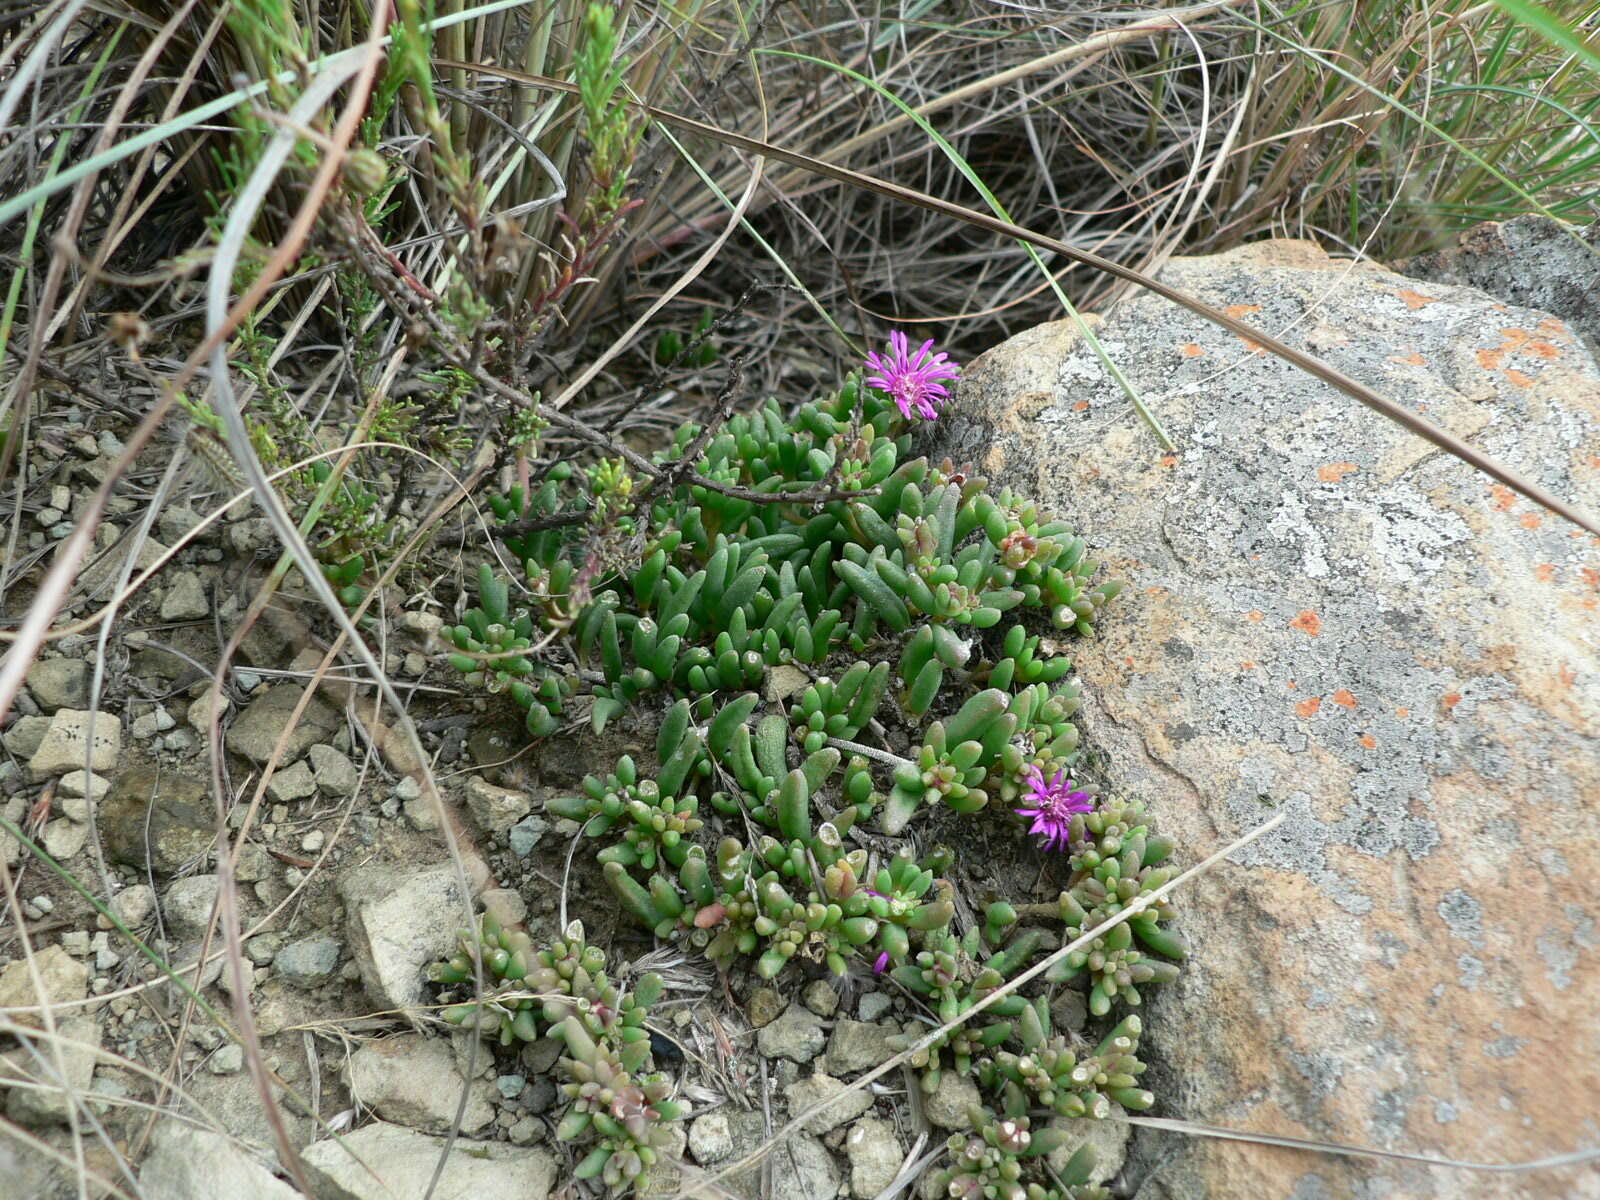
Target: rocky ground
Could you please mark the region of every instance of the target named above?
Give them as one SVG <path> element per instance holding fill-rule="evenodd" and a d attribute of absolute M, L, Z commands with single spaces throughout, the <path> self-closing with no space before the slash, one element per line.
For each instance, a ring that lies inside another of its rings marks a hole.
<path fill-rule="evenodd" d="M 0 1138 L 0 1162 L 28 1196 L 76 1195 L 75 1138 L 91 1178 L 117 1183 L 117 1156 L 140 1157 L 143 1194 L 169 1200 L 233 1197 L 287 1197 L 270 1124 L 239 1045 L 214 1020 L 234 1025 L 238 986 L 213 921 L 220 888 L 208 747 L 211 670 L 260 577 L 261 522 L 249 517 L 206 527 L 122 607 L 102 650 L 96 630 L 54 641 L 31 669 L 14 718 L 0 735 L 3 812 L 63 868 L 59 874 L 6 836 L 4 856 L 27 936 L 10 924 L 0 940 L 0 1004 L 20 1026 L 39 1028 L 38 997 L 50 997 L 56 1038 L 6 1039 L 4 1097 L 14 1136 Z M 553 1140 L 556 1041 L 471 1052 L 469 1037 L 437 1020 L 423 968 L 449 952 L 468 917 L 413 755 L 373 712 L 372 690 L 326 679 L 296 721 L 293 712 L 324 650 L 311 602 L 288 587 L 246 637 L 224 688 L 221 768 L 240 913 L 243 988 L 286 1124 L 317 1197 L 422 1196 L 465 1091 L 457 1142 L 439 1195 L 533 1199 L 571 1191 L 572 1155 Z M 659 951 L 618 915 L 588 854 L 569 855 L 578 825 L 543 813 L 544 801 L 625 752 L 648 755 L 654 730 L 621 724 L 601 739 L 575 734 L 532 747 L 505 711 L 461 693 L 433 635 L 443 620 L 437 603 L 396 593 L 384 629 L 389 668 L 407 695 L 465 850 L 477 907 L 546 939 L 575 917 L 617 962 L 663 973 L 667 995 L 655 1008 L 657 1056 L 692 1109 L 676 1144 L 686 1168 L 716 1169 L 766 1145 L 787 1116 L 844 1091 L 851 1079 L 893 1057 L 886 1038 L 922 1026 L 904 999 L 877 988 L 870 972 L 836 981 L 791 968 L 770 987 Z M 950 1073 L 934 1096 L 910 1098 L 898 1072 L 836 1104 L 756 1164 L 721 1181 L 728 1194 L 791 1200 L 878 1196 L 965 1122 L 976 1088 Z M 114 442 L 67 421 L 44 436 L 72 448 L 54 467 L 50 507 L 31 514 L 40 549 L 61 538 Z M 87 570 L 70 614 L 84 616 L 114 587 L 140 512 L 131 508 L 107 522 L 103 557 Z M 162 512 L 133 565 L 154 563 L 199 522 L 188 506 Z M 211 1007 L 198 1009 L 116 926 L 137 935 Z M 1055 1006 L 1057 1028 L 1084 1027 L 1083 995 L 1066 989 Z M 1103 1177 L 1117 1171 L 1125 1126 L 1098 1131 Z M 338 1131 L 367 1163 L 382 1164 L 382 1186 L 329 1138 Z M 252 812 L 263 768 L 281 741 L 284 749 Z M 653 1189 L 664 1195 L 688 1180 L 662 1170 Z M 83 890 L 110 897 L 115 921 L 95 910 Z M 150 1119 L 157 1102 L 191 1119 Z M 1026 882 L 1051 895 L 1032 861 Z M 985 853 L 988 871 L 1018 868 Z"/>
<path fill-rule="evenodd" d="M 1593 1111 L 1584 1077 L 1538 1050 L 1552 1021 L 1584 1045 L 1593 1041 L 1593 923 L 1583 881 L 1595 872 L 1595 546 L 1288 371 L 1257 380 L 1249 348 L 1144 300 L 1111 317 L 1105 337 L 1144 363 L 1140 383 L 1187 442 L 1184 456 L 1150 457 L 1132 417 L 1068 330 L 1047 326 L 987 358 L 949 426 L 947 448 L 1077 514 L 1134 585 L 1117 629 L 1082 656 L 1088 744 L 1182 833 L 1188 863 L 1286 803 L 1292 832 L 1194 893 L 1195 968 L 1150 1007 L 1147 1038 L 1165 1113 L 1387 1147 L 1502 1160 L 1573 1148 L 1550 1114 Z M 276 550 L 259 518 L 238 514 L 200 530 L 102 625 L 50 641 L 0 737 L 0 814 L 39 843 L 61 873 L 0 834 L 11 918 L 0 930 L 0 1012 L 4 1107 L 0 1175 L 15 1196 L 79 1196 L 78 1176 L 164 1200 L 291 1197 L 242 1048 L 218 1029 L 247 1004 L 291 1139 L 317 1198 L 421 1197 L 459 1109 L 459 1136 L 437 1195 L 526 1200 L 586 1194 L 553 1132 L 555 1042 L 479 1049 L 434 1016 L 422 968 L 448 951 L 468 912 L 410 749 L 376 716 L 372 689 L 330 676 L 291 720 L 328 641 L 313 604 L 289 585 L 248 634 L 224 681 L 220 792 L 235 859 L 243 969 L 209 933 L 219 893 L 208 696 L 212 670 Z M 617 964 L 664 975 L 655 1051 L 692 1110 L 659 1193 L 690 1186 L 770 1142 L 773 1129 L 892 1056 L 886 1041 L 918 1017 L 865 973 L 834 983 L 792 968 L 768 987 L 652 946 L 618 915 L 570 821 L 544 815 L 544 801 L 653 741 L 653 730 L 623 723 L 604 738 L 556 737 L 534 748 L 491 702 L 464 694 L 434 640 L 458 590 L 440 559 L 441 583 L 387 596 L 372 633 L 418 724 L 481 907 L 546 939 L 577 917 Z M 1363 270 L 1336 285 L 1326 259 L 1296 244 L 1173 268 L 1186 288 L 1279 325 L 1302 321 L 1305 344 L 1413 399 L 1592 510 L 1599 463 L 1595 366 L 1557 318 L 1521 311 L 1478 291 Z M 925 1099 L 894 1073 L 843 1100 L 711 1194 L 803 1200 L 892 1195 L 964 1120 L 973 1087 L 952 1073 Z M 1594 1195 L 1600 1180 L 1562 1176 L 1555 1191 L 1369 1166 L 1139 1137 L 1125 1163 L 1126 1125 L 1096 1123 L 1101 1177 L 1141 1198 L 1217 1195 Z M 66 535 L 121 446 L 115 419 L 62 405 L 35 427 L 26 523 L 0 620 L 13 629 L 27 601 L 27 572 Z M 138 533 L 169 447 L 152 451 L 113 506 L 59 624 L 97 612 L 127 569 L 144 570 L 197 528 L 212 485 L 193 475 Z M 1037 860 L 986 847 L 964 857 L 1053 895 Z M 199 992 L 198 1008 L 117 927 L 134 932 Z M 1053 1006 L 1057 1028 L 1083 1028 L 1082 994 L 1064 989 Z M 388 1192 L 330 1140 L 335 1132 L 384 1174 Z M 1531 932 L 1509 921 L 1532 907 L 1544 915 Z M 284 747 L 257 803 L 263 764 Z"/>

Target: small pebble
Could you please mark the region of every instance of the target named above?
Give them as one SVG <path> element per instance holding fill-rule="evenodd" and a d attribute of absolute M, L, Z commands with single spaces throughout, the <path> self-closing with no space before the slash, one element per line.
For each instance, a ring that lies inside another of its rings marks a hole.
<path fill-rule="evenodd" d="M 320 830 L 313 830 L 305 835 L 300 842 L 302 850 L 313 853 L 321 851 L 325 842 L 325 833 Z"/>
<path fill-rule="evenodd" d="M 514 1100 L 520 1095 L 527 1083 L 526 1079 L 523 1075 L 510 1074 L 499 1076 L 496 1081 L 496 1085 L 501 1095 L 507 1100 Z"/>
<path fill-rule="evenodd" d="M 888 1012 L 893 1006 L 893 997 L 886 992 L 872 992 L 862 995 L 858 1005 L 858 1012 L 862 1020 L 869 1022 L 875 1021 Z"/>
<path fill-rule="evenodd" d="M 215 1075 L 237 1074 L 244 1066 L 244 1052 L 241 1046 L 230 1043 L 214 1052 L 208 1059 L 206 1065 L 209 1072 Z"/>

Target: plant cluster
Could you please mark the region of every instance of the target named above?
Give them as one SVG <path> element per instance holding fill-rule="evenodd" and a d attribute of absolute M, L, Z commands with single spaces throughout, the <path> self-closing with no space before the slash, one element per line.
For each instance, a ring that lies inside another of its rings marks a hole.
<path fill-rule="evenodd" d="M 546 809 L 580 824 L 621 907 L 657 937 L 695 949 L 726 970 L 742 960 L 770 979 L 797 963 L 843 976 L 855 962 L 903 987 L 939 1026 L 959 1019 L 1037 961 L 1046 948 L 1090 929 L 1170 878 L 1171 843 L 1153 833 L 1137 801 L 1096 801 L 1066 777 L 1078 761 L 1077 690 L 1051 636 L 1088 633 L 1118 584 L 1098 581 L 1083 539 L 1024 500 L 946 462 L 911 457 L 911 422 L 942 396 L 864 387 L 853 377 L 835 394 L 783 416 L 775 402 L 709 429 L 685 426 L 643 479 L 618 460 L 587 471 L 555 469 L 492 502 L 523 575 L 513 584 L 482 568 L 476 605 L 449 634 L 465 678 L 513 697 L 535 737 L 584 711 L 598 731 L 632 708 L 659 715 L 653 771 L 625 756 Z M 1093 1118 L 1154 1103 L 1139 1085 L 1138 1018 L 1129 1014 L 1095 1045 L 1051 1030 L 1046 996 L 1012 991 L 910 1058 L 928 1092 L 950 1071 L 975 1079 L 995 1108 L 979 1110 L 948 1167 L 950 1196 L 1094 1196 L 1032 1182 L 1030 1161 L 1060 1137 L 1029 1132 L 1030 1113 Z M 956 850 L 885 843 L 943 810 L 970 818 L 998 799 L 1067 856 L 1070 884 L 1052 904 L 988 903 L 972 928 L 957 929 Z M 1140 987 L 1172 979 L 1185 950 L 1165 905 L 1153 907 L 1056 963 L 1048 979 L 1085 989 L 1096 1018 L 1141 1001 Z M 527 947 L 499 931 L 442 968 L 439 978 L 462 983 L 477 952 L 500 987 L 529 980 Z M 540 1025 L 500 992 L 480 998 L 473 1020 L 505 1041 L 537 1035 Z"/>
<path fill-rule="evenodd" d="M 549 1036 L 561 1041 L 566 1053 L 555 1063 L 567 1107 L 557 1126 L 556 1139 L 591 1146 L 574 1173 L 578 1179 L 596 1178 L 615 1191 L 644 1184 L 668 1136 L 665 1124 L 681 1116 L 681 1105 L 670 1099 L 671 1083 L 653 1068 L 648 1022 L 651 1007 L 662 995 L 660 976 L 645 973 L 624 993 L 606 976 L 604 952 L 586 944 L 582 922 L 571 922 L 562 938 L 539 950 L 525 932 L 504 929 L 486 913 L 477 932 L 461 931 L 458 954 L 432 968 L 431 977 L 448 988 L 483 979 L 488 986 L 472 1001 L 450 1004 L 442 1010 L 446 1022 L 498 1038 L 502 1045 Z"/>

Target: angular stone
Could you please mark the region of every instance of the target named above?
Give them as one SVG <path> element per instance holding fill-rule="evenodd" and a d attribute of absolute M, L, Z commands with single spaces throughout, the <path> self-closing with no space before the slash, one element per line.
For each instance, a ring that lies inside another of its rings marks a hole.
<path fill-rule="evenodd" d="M 210 851 L 215 836 L 216 820 L 205 782 L 185 771 L 139 766 L 118 774 L 106 799 L 100 805 L 101 834 L 107 854 L 113 861 L 171 875 Z"/>
<path fill-rule="evenodd" d="M 798 1004 L 791 1004 L 781 1015 L 761 1028 L 757 1036 L 758 1047 L 763 1055 L 769 1058 L 783 1057 L 802 1064 L 808 1062 L 822 1050 L 826 1037 L 819 1018 L 813 1013 Z"/>
<path fill-rule="evenodd" d="M 976 1084 L 971 1078 L 946 1070 L 941 1073 L 939 1085 L 933 1094 L 924 1098 L 924 1112 L 930 1123 L 942 1129 L 966 1131 L 969 1127 L 968 1108 L 982 1102 Z"/>
<path fill-rule="evenodd" d="M 327 1139 L 309 1146 L 302 1156 L 318 1200 L 387 1200 L 425 1195 L 446 1141 L 380 1121 L 344 1135 L 341 1140 Z M 556 1178 L 556 1162 L 545 1149 L 515 1147 L 502 1142 L 480 1142 L 458 1139 L 433 1192 L 434 1200 L 547 1200 Z"/>
<path fill-rule="evenodd" d="M 69 818 L 64 818 L 50 822 L 45 829 L 42 839 L 45 851 L 59 863 L 65 863 L 79 853 L 86 843 L 88 835 L 88 825 Z"/>
<path fill-rule="evenodd" d="M 163 621 L 184 621 L 204 619 L 210 615 L 211 607 L 204 585 L 197 573 L 192 571 L 178 572 L 168 587 L 160 608 L 160 616 Z"/>
<path fill-rule="evenodd" d="M 29 715 L 18 718 L 0 737 L 0 742 L 10 754 L 21 760 L 31 759 L 38 750 L 51 724 L 51 717 L 42 715 Z"/>
<path fill-rule="evenodd" d="M 536 815 L 530 815 L 519 821 L 507 831 L 508 842 L 513 852 L 519 857 L 526 857 L 540 841 L 549 828 L 548 822 L 543 818 Z"/>
<path fill-rule="evenodd" d="M 531 800 L 525 794 L 493 785 L 476 776 L 468 780 L 466 805 L 479 829 L 486 833 L 499 833 L 507 831 L 528 815 L 532 808 Z"/>
<path fill-rule="evenodd" d="M 113 896 L 109 904 L 110 912 L 129 929 L 137 931 L 149 921 L 155 911 L 157 899 L 154 889 L 145 883 L 127 887 Z M 114 927 L 108 918 L 101 916 L 97 918 L 98 927 L 109 930 Z"/>
<path fill-rule="evenodd" d="M 105 600 L 120 576 L 135 542 L 136 534 L 130 529 L 106 551 L 92 558 L 79 573 L 76 586 L 92 600 Z M 166 552 L 166 547 L 151 538 L 139 538 L 132 569 L 134 575 L 155 566 Z"/>
<path fill-rule="evenodd" d="M 1145 1001 L 1143 1049 L 1162 1115 L 1475 1161 L 1515 1162 L 1582 1143 L 1533 1133 L 1567 1129 L 1600 1091 L 1600 1060 L 1557 1050 L 1600 1039 L 1600 972 L 1591 881 L 1600 877 L 1600 678 L 1594 667 L 1596 548 L 1569 525 L 1309 376 L 1152 296 L 1133 296 L 1099 332 L 1180 445 L 1163 457 L 1090 350 L 1059 325 L 1022 335 L 969 366 L 929 453 L 972 462 L 994 491 L 1010 484 L 1084 534 L 1105 571 L 1131 584 L 1099 617 L 1095 639 L 1066 641 L 1085 695 L 1079 721 L 1109 791 L 1145 800 L 1184 868 L 1278 812 L 1286 823 L 1180 894 L 1177 926 L 1194 945 L 1193 967 Z M 1592 515 L 1600 506 L 1600 368 L 1564 321 L 1465 289 L 1330 260 L 1312 245 L 1265 242 L 1210 259 L 1173 259 L 1163 277 L 1186 294 L 1246 316 L 1447 428 Z M 1136 1138 L 1129 1173 L 1158 1168 L 1163 1197 L 1369 1194 L 1531 1200 L 1567 1186 L 1547 1179 L 1432 1172 L 1391 1162 L 1281 1154 L 1208 1138 Z"/>
<path fill-rule="evenodd" d="M 873 1106 L 874 1098 L 869 1087 L 851 1089 L 841 1080 L 818 1071 L 808 1078 L 796 1082 L 788 1089 L 787 1098 L 791 1119 L 815 1105 L 825 1103 L 826 1107 L 803 1123 L 801 1127 L 809 1132 L 821 1135 L 860 1116 Z"/>
<path fill-rule="evenodd" d="M 337 939 L 327 935 L 314 935 L 287 944 L 277 951 L 273 960 L 275 970 L 290 983 L 305 988 L 315 987 L 327 982 L 338 968 L 341 947 Z"/>
<path fill-rule="evenodd" d="M 826 1066 L 829 1072 L 840 1075 L 874 1068 L 895 1054 L 886 1040 L 900 1031 L 889 1025 L 879 1025 L 845 1019 L 836 1022 L 827 1047 Z"/>
<path fill-rule="evenodd" d="M 166 891 L 162 906 L 163 915 L 170 929 L 181 939 L 196 939 L 203 936 L 209 924 L 220 889 L 219 877 L 214 874 L 192 876 L 174 881 Z"/>
<path fill-rule="evenodd" d="M 120 720 L 116 715 L 103 710 L 92 715 L 89 711 L 63 708 L 55 713 L 37 749 L 29 761 L 29 771 L 35 782 L 86 767 L 95 772 L 109 772 L 115 769 L 121 752 L 122 731 Z M 93 722 L 93 746 L 89 744 L 91 715 Z"/>
<path fill-rule="evenodd" d="M 722 1161 L 732 1153 L 733 1143 L 727 1112 L 715 1111 L 694 1120 L 689 1127 L 687 1145 L 696 1162 L 703 1165 Z"/>
<path fill-rule="evenodd" d="M 209 739 L 210 715 L 214 703 L 224 718 L 231 707 L 231 702 L 226 695 L 213 695 L 209 688 L 190 701 L 185 716 L 186 723 L 203 739 Z"/>
<path fill-rule="evenodd" d="M 353 792 L 358 782 L 358 771 L 351 759 L 331 746 L 318 744 L 310 746 L 309 759 L 317 787 L 330 796 L 344 797 Z"/>
<path fill-rule="evenodd" d="M 776 989 L 769 986 L 755 988 L 746 1006 L 746 1014 L 752 1025 L 759 1029 L 774 1021 L 785 1010 L 786 1002 L 783 997 Z"/>
<path fill-rule="evenodd" d="M 423 1000 L 423 974 L 426 966 L 452 952 L 457 929 L 469 923 L 471 918 L 455 881 L 455 870 L 447 865 L 409 872 L 372 865 L 352 872 L 341 879 L 339 889 L 348 913 L 348 942 L 370 1000 L 382 1010 L 405 1010 Z"/>
<path fill-rule="evenodd" d="M 167 1119 L 158 1124 L 152 1140 L 152 1148 L 139 1173 L 143 1192 L 170 1200 L 214 1200 L 223 1196 L 231 1200 L 295 1200 L 301 1194 L 239 1150 L 228 1137 Z"/>
<path fill-rule="evenodd" d="M 884 992 L 869 992 L 862 995 L 858 1003 L 858 1014 L 863 1022 L 874 1022 L 889 1012 L 893 1006 L 893 997 Z"/>
<path fill-rule="evenodd" d="M 266 762 L 286 726 L 303 690 L 299 684 L 283 683 L 262 690 L 229 726 L 225 739 L 226 749 L 259 765 Z M 319 697 L 313 696 L 288 736 L 281 762 L 287 764 L 303 756 L 313 744 L 331 741 L 340 724 L 338 714 Z"/>
<path fill-rule="evenodd" d="M 87 660 L 79 658 L 54 658 L 36 662 L 29 670 L 26 677 L 27 687 L 42 710 L 52 714 L 61 708 L 84 709 L 88 707 L 93 668 Z"/>
<path fill-rule="evenodd" d="M 758 1149 L 767 1148 L 766 1162 L 770 1164 L 771 1200 L 826 1200 L 837 1195 L 841 1180 L 841 1173 L 831 1154 L 815 1136 L 804 1132 L 794 1132 L 776 1143 L 768 1135 L 764 1115 L 758 1110 L 749 1112 L 729 1111 L 728 1120 L 732 1143 L 731 1157 L 740 1158 Z M 730 1176 L 721 1183 L 734 1197 L 763 1196 L 763 1164 L 759 1162 Z"/>
<path fill-rule="evenodd" d="M 408 1034 L 366 1043 L 350 1057 L 343 1076 L 355 1099 L 388 1121 L 430 1133 L 448 1133 L 464 1082 L 447 1041 Z M 494 1086 L 480 1077 L 471 1083 L 461 1128 L 467 1135 L 480 1131 L 494 1121 Z"/>
<path fill-rule="evenodd" d="M 859 1200 L 870 1200 L 886 1188 L 897 1176 L 904 1159 L 904 1153 L 896 1137 L 892 1123 L 877 1118 L 865 1117 L 852 1126 L 845 1140 L 845 1151 L 850 1164 L 851 1194 Z"/>
<path fill-rule="evenodd" d="M 816 979 L 807 985 L 802 994 L 802 1002 L 812 1011 L 825 1019 L 833 1016 L 839 1005 L 839 996 L 832 983 L 825 979 Z"/>
<path fill-rule="evenodd" d="M 109 781 L 96 774 L 78 770 L 62 775 L 58 782 L 57 795 L 66 798 L 77 798 L 92 797 L 97 803 L 103 799 L 110 789 Z M 74 815 L 74 819 L 87 819 L 87 807 L 83 810 L 85 815 L 81 817 Z"/>
<path fill-rule="evenodd" d="M 23 1125 L 38 1126 L 67 1123 L 76 1101 L 68 1097 L 81 1097 L 90 1088 L 101 1042 L 101 1030 L 96 1017 L 79 1013 L 57 1018 L 56 1037 L 51 1044 L 41 1040 L 35 1043 L 34 1054 L 24 1047 L 0 1057 L 0 1086 L 13 1079 L 34 1081 L 39 1087 L 10 1087 L 7 1093 L 6 1114 L 13 1121 Z M 27 1016 L 18 1023 L 30 1021 Z"/>
<path fill-rule="evenodd" d="M 42 994 L 35 985 L 32 971 L 26 959 L 19 957 L 0 970 L 0 1009 L 15 1009 L 38 1006 L 43 1002 L 59 1005 L 70 1005 L 85 998 L 90 969 L 85 964 L 75 961 L 61 946 L 48 946 L 34 954 L 34 964 L 42 984 Z M 10 1012 L 7 1017 L 18 1024 L 34 1028 L 44 1028 L 38 1012 Z"/>
<path fill-rule="evenodd" d="M 311 770 L 304 761 L 299 761 L 275 771 L 267 787 L 268 794 L 275 802 L 286 803 L 295 801 L 317 794 L 317 785 Z"/>

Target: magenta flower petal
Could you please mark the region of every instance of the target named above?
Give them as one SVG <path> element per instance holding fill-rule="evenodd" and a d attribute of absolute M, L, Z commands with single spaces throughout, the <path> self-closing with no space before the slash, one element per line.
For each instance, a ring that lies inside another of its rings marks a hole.
<path fill-rule="evenodd" d="M 873 969 L 874 975 L 882 975 L 887 968 L 890 962 L 890 953 L 885 949 L 877 958 L 874 963 Z"/>
<path fill-rule="evenodd" d="M 893 399 L 905 418 L 910 419 L 915 415 L 930 421 L 938 416 L 938 406 L 949 397 L 943 381 L 959 378 L 960 367 L 944 353 L 931 354 L 933 339 L 926 340 L 914 353 L 910 352 L 907 335 L 902 331 L 891 331 L 889 353 L 868 352 L 865 367 L 876 373 L 866 377 L 866 383 L 885 392 Z"/>
<path fill-rule="evenodd" d="M 1029 794 L 1023 799 L 1033 806 L 1013 810 L 1019 815 L 1033 818 L 1029 833 L 1042 838 L 1041 848 L 1067 850 L 1071 844 L 1071 818 L 1075 814 L 1092 812 L 1094 807 L 1091 793 L 1075 790 L 1063 771 L 1058 771 L 1047 781 L 1038 766 L 1029 766 Z"/>

